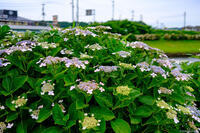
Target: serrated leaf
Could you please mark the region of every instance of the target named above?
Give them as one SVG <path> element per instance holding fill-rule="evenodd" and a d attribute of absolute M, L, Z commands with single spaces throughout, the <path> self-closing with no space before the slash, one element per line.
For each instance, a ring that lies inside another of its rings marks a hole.
<path fill-rule="evenodd" d="M 62 129 L 61 129 L 57 127 L 53 126 L 53 127 L 46 128 L 45 130 L 40 133 L 63 133 Z"/>
<path fill-rule="evenodd" d="M 113 105 L 112 96 L 109 94 L 105 93 L 101 93 L 99 94 L 94 96 L 95 98 L 95 99 L 100 106 L 107 107 L 105 106 L 109 107 L 112 107 Z"/>
<path fill-rule="evenodd" d="M 15 111 L 16 111 L 15 105 L 10 102 L 12 102 L 11 98 L 7 98 L 6 101 L 6 105 L 10 110 Z"/>
<path fill-rule="evenodd" d="M 148 106 L 144 105 L 141 106 L 136 109 L 136 110 L 134 115 L 142 117 L 148 117 L 152 114 L 153 110 Z"/>
<path fill-rule="evenodd" d="M 17 125 L 16 129 L 16 133 L 27 133 L 27 123 L 23 122 L 19 122 Z"/>
<path fill-rule="evenodd" d="M 138 100 L 142 103 L 148 105 L 153 105 L 155 103 L 155 99 L 151 96 L 147 95 L 145 96 L 140 96 Z"/>
<path fill-rule="evenodd" d="M 38 120 L 36 122 L 40 123 L 44 121 L 51 116 L 52 113 L 50 109 L 42 108 L 39 113 Z"/>
<path fill-rule="evenodd" d="M 111 120 L 115 118 L 115 116 L 113 112 L 107 108 L 103 107 L 91 107 L 91 112 L 94 113 L 97 118 L 102 118 L 107 121 Z"/>
<path fill-rule="evenodd" d="M 132 124 L 138 124 L 143 120 L 139 117 L 130 117 L 131 123 Z"/>
<path fill-rule="evenodd" d="M 6 76 L 7 77 L 3 78 L 2 83 L 3 88 L 7 91 L 9 92 L 11 90 L 12 86 L 12 82 L 10 81 L 12 81 L 10 77 Z"/>
<path fill-rule="evenodd" d="M 65 122 L 69 120 L 69 114 L 65 115 L 63 119 Z"/>
<path fill-rule="evenodd" d="M 89 106 L 88 104 L 85 104 L 84 96 L 80 95 L 80 96 L 76 101 L 76 108 L 77 110 L 85 108 Z"/>
<path fill-rule="evenodd" d="M 67 123 L 62 119 L 64 118 L 64 114 L 63 114 L 62 110 L 58 104 L 55 104 L 52 111 L 53 113 L 53 115 L 54 123 L 59 125 L 63 125 L 63 126 Z"/>
<path fill-rule="evenodd" d="M 7 115 L 6 120 L 6 122 L 9 122 L 14 120 L 18 118 L 18 112 L 11 112 Z"/>
<path fill-rule="evenodd" d="M 115 133 L 131 133 L 131 129 L 130 126 L 125 120 L 121 119 L 117 119 L 113 121 L 111 121 L 111 126 Z"/>
<path fill-rule="evenodd" d="M 28 80 L 28 76 L 19 76 L 21 77 L 17 77 L 13 79 L 13 87 L 12 94 L 14 92 L 24 85 L 24 83 Z"/>

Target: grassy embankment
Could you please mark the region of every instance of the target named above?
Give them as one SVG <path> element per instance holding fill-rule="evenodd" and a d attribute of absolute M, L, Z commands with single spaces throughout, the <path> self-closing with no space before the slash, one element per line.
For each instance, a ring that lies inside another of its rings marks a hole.
<path fill-rule="evenodd" d="M 173 41 L 169 40 L 171 41 L 163 40 L 160 40 L 156 41 L 143 41 L 147 44 L 152 47 L 157 48 L 162 50 L 166 53 L 169 54 L 182 55 L 189 54 L 193 54 L 200 53 L 200 40 L 183 40 Z"/>

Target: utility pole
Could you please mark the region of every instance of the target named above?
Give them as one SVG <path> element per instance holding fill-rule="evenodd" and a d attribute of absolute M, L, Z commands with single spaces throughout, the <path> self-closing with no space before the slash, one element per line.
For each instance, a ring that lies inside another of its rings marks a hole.
<path fill-rule="evenodd" d="M 184 27 L 183 27 L 185 31 L 186 25 L 186 12 L 184 12 Z"/>
<path fill-rule="evenodd" d="M 141 13 L 140 18 L 141 23 L 143 20 L 143 15 Z"/>
<path fill-rule="evenodd" d="M 134 10 L 131 11 L 132 16 L 131 21 L 134 21 Z"/>
<path fill-rule="evenodd" d="M 45 14 L 44 7 L 45 9 L 45 4 L 43 2 L 42 7 L 42 19 L 44 22 L 45 18 Z"/>
<path fill-rule="evenodd" d="M 78 26 L 79 22 L 79 0 L 77 0 L 77 19 L 76 26 Z"/>
<path fill-rule="evenodd" d="M 72 6 L 72 22 L 74 22 L 74 0 L 72 0 L 72 4 L 71 2 Z"/>
<path fill-rule="evenodd" d="M 114 11 L 115 6 L 115 2 L 116 1 L 112 0 L 112 20 L 114 20 L 114 13 L 115 9 Z"/>

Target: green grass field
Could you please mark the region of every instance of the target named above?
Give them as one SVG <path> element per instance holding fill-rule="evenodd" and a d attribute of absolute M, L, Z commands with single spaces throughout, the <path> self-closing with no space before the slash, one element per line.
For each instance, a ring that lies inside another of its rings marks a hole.
<path fill-rule="evenodd" d="M 160 40 L 156 41 L 143 41 L 147 44 L 152 47 L 157 48 L 162 50 L 166 53 L 173 54 L 187 54 L 200 53 L 200 40 L 188 40 L 172 41 L 163 40 Z"/>

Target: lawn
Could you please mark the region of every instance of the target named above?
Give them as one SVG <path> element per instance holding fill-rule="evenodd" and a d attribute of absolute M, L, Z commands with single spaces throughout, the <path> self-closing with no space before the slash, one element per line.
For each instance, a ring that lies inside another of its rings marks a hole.
<path fill-rule="evenodd" d="M 200 40 L 183 40 L 173 41 L 169 40 L 171 41 L 163 40 L 160 40 L 156 41 L 143 41 L 147 44 L 152 47 L 157 48 L 162 50 L 166 53 L 173 54 L 189 54 L 200 53 Z"/>

